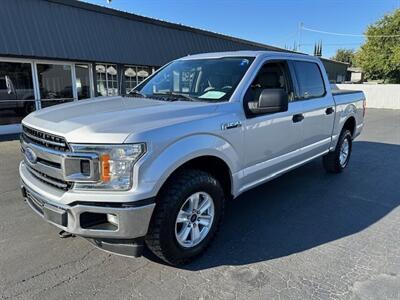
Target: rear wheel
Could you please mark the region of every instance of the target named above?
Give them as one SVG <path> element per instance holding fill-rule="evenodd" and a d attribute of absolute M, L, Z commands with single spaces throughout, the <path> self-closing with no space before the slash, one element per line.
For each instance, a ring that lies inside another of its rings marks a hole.
<path fill-rule="evenodd" d="M 146 238 L 146 244 L 151 251 L 160 258 L 170 264 L 175 265 L 179 265 L 187 263 L 204 252 L 217 232 L 223 214 L 224 206 L 224 193 L 222 188 L 218 181 L 211 175 L 203 171 L 189 169 L 181 172 L 168 181 L 157 199 L 157 203 Z"/>
<path fill-rule="evenodd" d="M 326 171 L 332 173 L 339 173 L 343 171 L 347 166 L 351 155 L 352 147 L 352 136 L 350 130 L 344 129 L 340 135 L 339 140 L 334 151 L 329 153 L 323 157 L 323 164 Z"/>

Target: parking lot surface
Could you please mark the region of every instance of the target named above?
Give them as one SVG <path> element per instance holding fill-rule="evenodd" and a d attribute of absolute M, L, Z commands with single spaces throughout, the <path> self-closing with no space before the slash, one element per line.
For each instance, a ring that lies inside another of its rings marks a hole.
<path fill-rule="evenodd" d="M 19 189 L 17 169 L 20 158 L 18 141 L 0 142 L 0 299 L 59 299 L 76 298 L 119 299 L 134 298 L 157 299 L 346 299 L 400 299 L 400 110 L 367 110 L 365 132 L 355 141 L 349 168 L 340 175 L 325 174 L 320 160 L 315 161 L 244 194 L 228 205 L 221 231 L 205 255 L 188 266 L 175 268 L 163 264 L 150 254 L 135 259 L 108 254 L 97 249 L 81 238 L 60 239 L 56 228 L 43 222 L 23 201 Z"/>

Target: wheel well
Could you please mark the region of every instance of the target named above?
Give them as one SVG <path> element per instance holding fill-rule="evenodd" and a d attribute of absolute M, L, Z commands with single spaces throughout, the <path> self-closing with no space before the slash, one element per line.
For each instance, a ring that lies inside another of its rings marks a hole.
<path fill-rule="evenodd" d="M 167 182 L 175 175 L 179 172 L 185 169 L 195 169 L 204 171 L 214 176 L 219 182 L 222 186 L 227 197 L 232 197 L 232 184 L 231 173 L 228 165 L 221 159 L 217 157 L 213 156 L 203 156 L 190 160 L 179 167 L 170 175 L 166 182 Z"/>
<path fill-rule="evenodd" d="M 355 129 L 356 125 L 356 122 L 354 117 L 349 117 L 344 124 L 343 129 L 346 129 L 350 131 L 352 136 L 354 136 Z"/>

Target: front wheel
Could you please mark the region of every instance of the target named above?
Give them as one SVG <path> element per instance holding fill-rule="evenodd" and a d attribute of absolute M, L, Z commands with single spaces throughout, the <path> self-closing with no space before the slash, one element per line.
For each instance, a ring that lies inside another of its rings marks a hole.
<path fill-rule="evenodd" d="M 323 157 L 323 164 L 326 171 L 332 173 L 339 173 L 343 171 L 347 166 L 349 162 L 352 150 L 352 136 L 350 130 L 344 129 L 340 135 L 338 142 L 334 151 L 327 154 Z"/>
<path fill-rule="evenodd" d="M 218 181 L 211 175 L 203 171 L 189 169 L 183 171 L 171 178 L 157 198 L 157 203 L 146 238 L 146 244 L 151 251 L 160 258 L 170 264 L 175 265 L 179 265 L 187 263 L 204 252 L 217 232 L 223 214 L 224 206 L 224 192 Z"/>

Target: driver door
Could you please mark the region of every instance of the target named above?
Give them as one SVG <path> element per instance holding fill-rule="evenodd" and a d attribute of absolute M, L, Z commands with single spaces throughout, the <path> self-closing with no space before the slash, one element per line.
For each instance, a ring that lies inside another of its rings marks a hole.
<path fill-rule="evenodd" d="M 301 146 L 302 138 L 302 129 L 303 123 L 296 120 L 295 116 L 302 113 L 303 107 L 302 102 L 293 102 L 293 87 L 291 80 L 290 72 L 286 61 L 274 61 L 272 62 L 266 62 L 260 69 L 256 77 L 249 88 L 247 95 L 251 95 L 248 101 L 253 101 L 260 93 L 264 89 L 283 89 L 289 94 L 289 99 L 288 110 L 283 112 L 271 113 L 252 116 L 247 116 L 245 123 L 244 143 L 245 153 L 244 184 L 243 191 L 274 177 L 287 168 L 299 162 L 298 150 Z M 244 104 L 246 110 L 246 99 Z"/>

